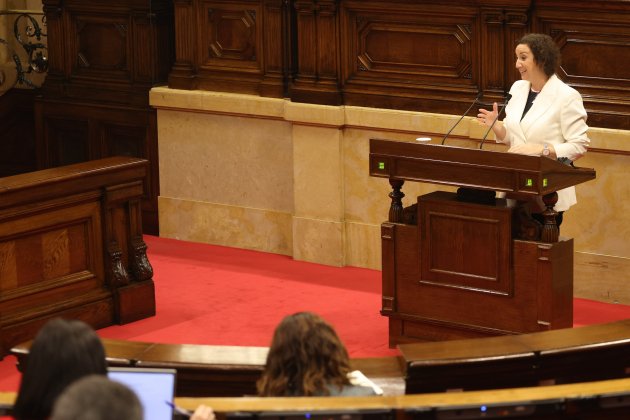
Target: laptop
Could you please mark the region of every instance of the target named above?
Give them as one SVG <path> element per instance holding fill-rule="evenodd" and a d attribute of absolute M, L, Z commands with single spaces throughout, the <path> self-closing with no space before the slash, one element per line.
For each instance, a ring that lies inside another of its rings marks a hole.
<path fill-rule="evenodd" d="M 144 419 L 157 420 L 172 420 L 173 416 L 173 410 L 172 405 L 174 401 L 176 380 L 176 369 L 143 368 L 127 367 L 112 367 L 108 368 L 108 379 L 119 382 L 125 385 L 135 392 L 143 406 L 144 414 Z"/>

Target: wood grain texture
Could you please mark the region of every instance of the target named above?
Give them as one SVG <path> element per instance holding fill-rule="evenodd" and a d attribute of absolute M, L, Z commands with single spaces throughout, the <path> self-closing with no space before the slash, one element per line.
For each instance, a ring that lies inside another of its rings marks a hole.
<path fill-rule="evenodd" d="M 454 390 L 475 390 L 490 389 L 498 393 L 500 388 L 579 383 L 586 387 L 585 382 L 627 377 L 626 370 L 630 364 L 629 340 L 630 321 L 626 320 L 575 329 L 571 328 L 535 333 L 486 338 L 400 345 L 401 356 L 351 359 L 351 368 L 360 370 L 377 384 L 385 384 L 405 379 L 407 395 Z M 255 383 L 264 368 L 268 351 L 267 347 L 221 346 L 154 343 L 107 339 L 103 339 L 108 364 L 177 369 L 177 396 L 232 396 L 255 395 Z M 16 345 L 11 351 L 18 359 L 20 370 L 27 364 L 31 341 Z"/>
<path fill-rule="evenodd" d="M 159 190 L 157 146 L 157 112 L 149 107 L 149 90 L 156 85 L 165 83 L 174 60 L 173 11 L 171 1 L 151 0 L 128 2 L 119 0 L 109 1 L 76 1 L 59 3 L 53 0 L 43 1 L 48 27 L 48 45 L 50 73 L 42 88 L 42 96 L 36 100 L 34 116 L 37 160 L 37 168 L 42 169 L 112 156 L 131 156 L 147 159 L 151 165 L 147 175 L 143 205 L 145 232 L 158 234 L 157 197 Z"/>
<path fill-rule="evenodd" d="M 516 218 L 516 206 L 492 195 L 486 198 L 470 192 L 500 189 L 512 192 L 517 198 L 529 195 L 549 195 L 554 190 L 595 178 L 595 170 L 585 169 L 575 171 L 550 159 L 437 145 L 370 139 L 370 176 L 389 178 L 393 190 L 389 195 L 392 199 L 389 221 L 382 224 L 383 274 L 382 314 L 389 317 L 390 346 L 416 341 L 432 341 L 523 333 L 571 327 L 573 319 L 573 239 L 519 238 L 522 220 Z M 457 193 L 438 191 L 417 197 L 417 221 L 404 221 L 396 198 L 404 180 L 417 181 L 462 187 Z M 392 220 L 392 213 L 401 215 Z"/>
<path fill-rule="evenodd" d="M 253 0 L 236 2 L 191 0 L 175 2 L 176 54 L 179 58 L 172 70 L 168 85 L 173 88 L 213 90 L 281 97 L 285 95 L 293 101 L 332 105 L 350 105 L 454 114 L 461 113 L 479 92 L 485 102 L 500 101 L 519 75 L 515 68 L 514 49 L 517 40 L 530 31 L 550 34 L 561 48 L 564 60 L 558 76 L 583 94 L 591 125 L 608 128 L 628 127 L 630 107 L 625 88 L 630 75 L 625 60 L 629 43 L 626 29 L 630 21 L 630 6 L 627 1 L 619 0 L 574 3 L 568 0 L 520 1 L 499 0 L 457 1 L 435 0 L 428 2 L 365 0 L 316 1 L 312 0 Z"/>
<path fill-rule="evenodd" d="M 0 179 L 0 353 L 5 354 L 14 344 L 33 337 L 40 327 L 50 318 L 62 316 L 81 319 L 98 329 L 116 322 L 125 323 L 153 315 L 156 311 L 151 267 L 146 256 L 146 246 L 142 240 L 140 201 L 143 194 L 143 180 L 146 176 L 147 161 L 134 158 L 116 157 L 63 166 Z M 114 281 L 116 271 L 113 267 L 128 274 L 124 284 Z M 118 260 L 105 250 L 116 249 Z"/>

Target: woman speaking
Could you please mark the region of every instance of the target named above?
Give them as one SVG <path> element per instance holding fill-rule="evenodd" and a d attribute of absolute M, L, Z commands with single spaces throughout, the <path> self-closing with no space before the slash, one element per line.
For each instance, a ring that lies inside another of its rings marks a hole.
<path fill-rule="evenodd" d="M 516 68 L 519 72 L 522 80 L 515 82 L 510 89 L 511 99 L 505 108 L 505 119 L 501 122 L 492 123 L 498 118 L 498 104 L 494 103 L 492 111 L 480 109 L 477 118 L 480 123 L 492 128 L 497 140 L 510 145 L 509 152 L 546 157 L 559 160 L 569 164 L 586 153 L 589 142 L 586 120 L 587 116 L 580 94 L 560 80 L 554 73 L 560 62 L 560 51 L 553 39 L 546 34 L 528 34 L 519 40 L 515 49 L 516 59 Z M 554 208 L 557 213 L 557 226 L 561 224 L 563 212 L 576 203 L 575 187 L 569 187 L 558 192 L 558 200 Z M 544 224 L 542 216 L 534 210 L 532 216 Z"/>

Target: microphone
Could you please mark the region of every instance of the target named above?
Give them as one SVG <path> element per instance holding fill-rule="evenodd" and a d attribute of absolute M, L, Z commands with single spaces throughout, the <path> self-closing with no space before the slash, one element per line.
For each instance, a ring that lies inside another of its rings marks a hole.
<path fill-rule="evenodd" d="M 507 92 L 505 100 L 503 103 L 491 125 L 486 132 L 483 137 L 480 143 L 479 149 L 482 149 L 482 147 L 484 143 L 486 138 L 493 127 L 497 121 L 499 117 L 508 103 L 512 96 L 509 92 L 508 94 Z"/>
<path fill-rule="evenodd" d="M 445 141 L 450 134 L 454 129 L 469 112 L 472 108 L 479 100 L 484 92 L 479 92 L 477 96 L 465 112 L 448 131 L 444 136 L 441 142 L 441 145 L 444 145 Z"/>

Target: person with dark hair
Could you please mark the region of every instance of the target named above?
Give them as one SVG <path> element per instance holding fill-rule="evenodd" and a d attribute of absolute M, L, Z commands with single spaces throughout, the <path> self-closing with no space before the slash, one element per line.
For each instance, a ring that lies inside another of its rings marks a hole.
<path fill-rule="evenodd" d="M 102 375 L 89 375 L 74 382 L 62 393 L 54 404 L 51 420 L 106 420 L 113 419 L 136 420 L 143 420 L 143 407 L 137 395 L 126 386 L 118 382 L 113 381 Z"/>
<path fill-rule="evenodd" d="M 350 371 L 349 357 L 347 351 L 332 326 L 316 314 L 309 312 L 300 312 L 284 318 L 275 330 L 263 373 L 257 384 L 259 396 L 360 396 L 375 395 L 375 391 L 370 387 L 353 385 L 349 377 Z"/>
<path fill-rule="evenodd" d="M 503 122 L 495 121 L 498 117 L 498 105 L 494 102 L 492 111 L 480 109 L 477 118 L 480 123 L 492 128 L 497 140 L 510 145 L 509 152 L 538 156 L 543 156 L 570 164 L 585 154 L 590 141 L 587 135 L 587 114 L 584 108 L 581 95 L 558 78 L 555 73 L 560 64 L 560 52 L 558 46 L 549 35 L 535 33 L 526 35 L 519 40 L 515 49 L 516 59 L 516 67 L 522 79 L 513 84 L 510 90 L 511 98 L 505 108 L 505 117 Z M 557 218 L 558 226 L 562 220 L 562 213 L 576 202 L 575 187 L 570 187 L 557 192 L 558 200 L 554 208 L 559 213 Z M 545 209 L 535 208 L 534 213 Z M 541 216 L 533 215 L 539 220 L 543 220 Z"/>
<path fill-rule="evenodd" d="M 78 379 L 91 374 L 107 375 L 107 368 L 104 349 L 101 340 L 90 326 L 81 321 L 75 320 L 65 320 L 57 318 L 46 323 L 37 334 L 32 344 L 23 374 L 13 412 L 14 417 L 19 420 L 36 420 L 49 418 L 55 401 L 65 388 Z"/>

